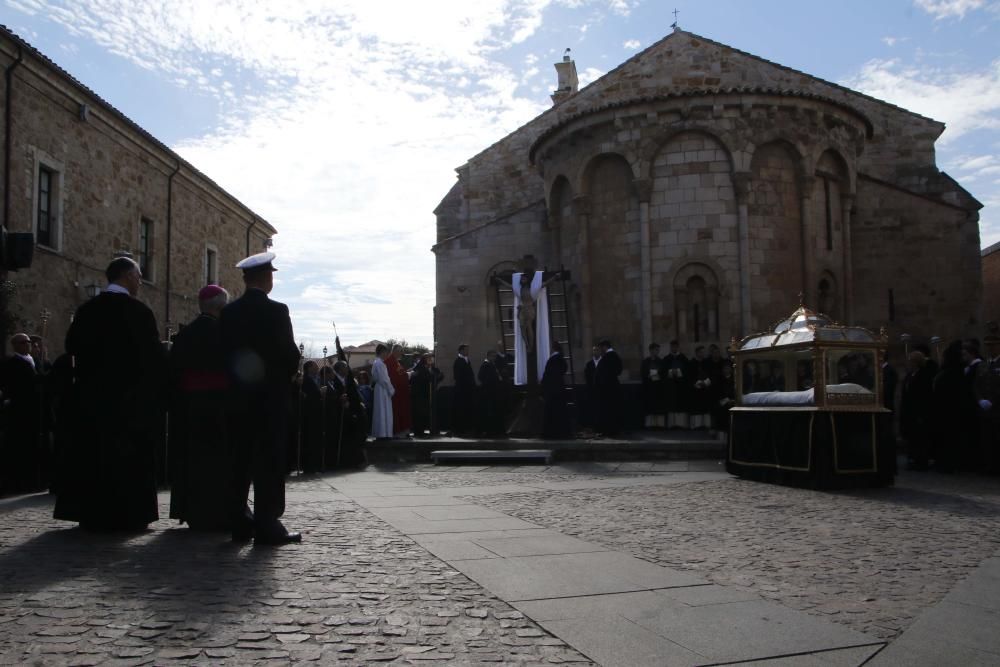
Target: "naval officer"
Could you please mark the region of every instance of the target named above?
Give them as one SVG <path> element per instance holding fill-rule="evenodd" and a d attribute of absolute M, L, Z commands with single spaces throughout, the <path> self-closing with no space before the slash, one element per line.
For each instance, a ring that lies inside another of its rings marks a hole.
<path fill-rule="evenodd" d="M 288 307 L 267 297 L 273 287 L 274 253 L 266 252 L 250 256 L 235 266 L 242 270 L 246 289 L 244 295 L 222 309 L 220 324 L 223 349 L 231 382 L 233 403 L 230 426 L 232 437 L 234 468 L 231 512 L 233 516 L 232 533 L 233 541 L 247 541 L 252 537 L 256 544 L 282 544 L 301 541 L 301 534 L 287 531 L 280 521 L 285 508 L 285 490 L 284 486 L 286 423 L 290 409 L 291 384 L 297 371 L 301 352 L 295 344 Z M 251 481 L 255 491 L 255 507 L 252 513 L 246 508 Z"/>

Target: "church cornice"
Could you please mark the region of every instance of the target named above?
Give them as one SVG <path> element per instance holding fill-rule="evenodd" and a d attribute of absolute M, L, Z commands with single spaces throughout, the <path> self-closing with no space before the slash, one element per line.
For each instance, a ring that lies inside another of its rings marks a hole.
<path fill-rule="evenodd" d="M 874 131 L 874 125 L 866 115 L 855 108 L 842 102 L 820 95 L 801 91 L 763 87 L 728 87 L 701 89 L 656 95 L 649 95 L 611 102 L 590 108 L 564 117 L 541 133 L 533 142 L 528 153 L 529 163 L 534 164 L 537 151 L 545 142 L 575 121 L 609 111 L 641 105 L 724 96 L 747 96 L 789 98 L 818 102 L 831 106 L 856 117 L 863 121 L 867 138 L 872 138 Z"/>

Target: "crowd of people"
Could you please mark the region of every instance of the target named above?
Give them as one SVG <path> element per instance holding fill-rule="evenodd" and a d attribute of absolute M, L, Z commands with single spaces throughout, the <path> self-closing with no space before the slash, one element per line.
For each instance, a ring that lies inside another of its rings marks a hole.
<path fill-rule="evenodd" d="M 933 354 L 927 346 L 919 345 L 909 352 L 907 370 L 903 378 L 899 402 L 900 432 L 906 444 L 910 468 L 918 470 L 934 469 L 944 472 L 970 470 L 1000 473 L 1000 335 L 992 333 L 984 338 L 982 347 L 976 339 L 953 341 L 938 354 Z"/>
<path fill-rule="evenodd" d="M 2 436 L 0 440 L 0 495 L 49 489 L 57 495 L 55 516 L 95 530 L 142 528 L 158 518 L 156 488 L 168 482 L 171 488 L 170 516 L 197 529 L 230 530 L 234 539 L 280 544 L 301 539 L 282 525 L 285 475 L 294 470 L 314 472 L 365 465 L 365 441 L 433 437 L 446 429 L 452 436 L 503 437 L 514 406 L 514 358 L 499 344 L 474 366 L 468 345 L 460 345 L 453 361 L 450 394 L 440 391 L 445 378 L 432 353 L 419 354 L 408 364 L 400 346 L 379 345 L 371 369 L 353 371 L 338 339 L 334 363 L 303 360 L 294 340 L 287 306 L 271 300 L 273 253 L 259 253 L 240 263 L 247 290 L 232 303 L 225 289 L 211 284 L 198 292 L 200 314 L 169 342 L 161 342 L 153 312 L 135 297 L 143 281 L 137 263 L 123 256 L 107 266 L 108 289 L 78 308 L 66 337 L 65 352 L 50 364 L 41 337 L 18 333 L 10 339 L 11 353 L 0 365 Z M 913 468 L 1000 470 L 1000 335 L 985 338 L 986 359 L 975 340 L 955 341 L 936 356 L 921 345 L 910 351 L 902 380 L 886 358 L 880 361 L 885 407 L 899 411 L 899 429 Z M 727 430 L 727 412 L 736 402 L 735 368 L 717 345 L 696 346 L 688 359 L 675 339 L 664 356 L 655 342 L 640 367 L 642 412 L 646 428 Z M 593 436 L 616 436 L 624 430 L 623 362 L 608 339 L 599 342 L 584 370 L 585 386 L 571 393 L 578 410 L 573 418 L 566 383 L 568 362 L 558 344 L 553 344 L 538 382 L 545 438 L 571 438 L 581 430 Z M 811 387 L 809 363 L 787 384 L 779 363 L 763 369 L 748 361 L 740 371 L 744 393 Z M 873 388 L 875 368 L 868 362 L 844 366 L 851 380 Z M 256 491 L 253 510 L 247 500 L 251 483 Z"/>
<path fill-rule="evenodd" d="M 642 361 L 641 368 L 643 412 L 646 428 L 656 428 L 710 430 L 728 430 L 725 415 L 736 399 L 736 388 L 732 362 L 717 345 L 696 345 L 692 359 L 682 353 L 679 341 L 672 340 L 667 355 L 660 356 L 661 348 L 656 342 L 648 346 L 649 355 Z"/>

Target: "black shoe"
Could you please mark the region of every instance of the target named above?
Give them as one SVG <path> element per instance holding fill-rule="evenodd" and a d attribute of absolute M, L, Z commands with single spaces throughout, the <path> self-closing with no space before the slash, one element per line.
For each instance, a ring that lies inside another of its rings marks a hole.
<path fill-rule="evenodd" d="M 297 532 L 287 532 L 264 535 L 258 535 L 254 541 L 255 545 L 280 545 L 292 543 L 300 543 L 302 539 L 301 534 Z"/>

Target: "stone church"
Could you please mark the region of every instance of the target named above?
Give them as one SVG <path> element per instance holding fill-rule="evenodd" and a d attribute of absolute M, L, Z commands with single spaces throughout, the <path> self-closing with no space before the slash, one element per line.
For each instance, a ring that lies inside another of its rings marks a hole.
<path fill-rule="evenodd" d="M 556 65 L 559 79 L 553 107 L 458 167 L 458 180 L 437 208 L 435 339 L 441 355 L 450 356 L 459 342 L 468 342 L 476 358 L 501 337 L 492 274 L 516 268 L 524 255 L 533 255 L 539 267 L 570 271 L 567 295 L 577 379 L 595 338 L 610 337 L 626 363 L 626 374 L 635 380 L 647 344 L 678 339 L 688 355 L 696 345 L 719 344 L 766 329 L 804 302 L 838 320 L 915 337 L 981 335 L 979 202 L 935 165 L 935 141 L 946 128 L 941 122 L 677 28 L 672 33 L 578 92 L 575 64 L 568 57 Z"/>

